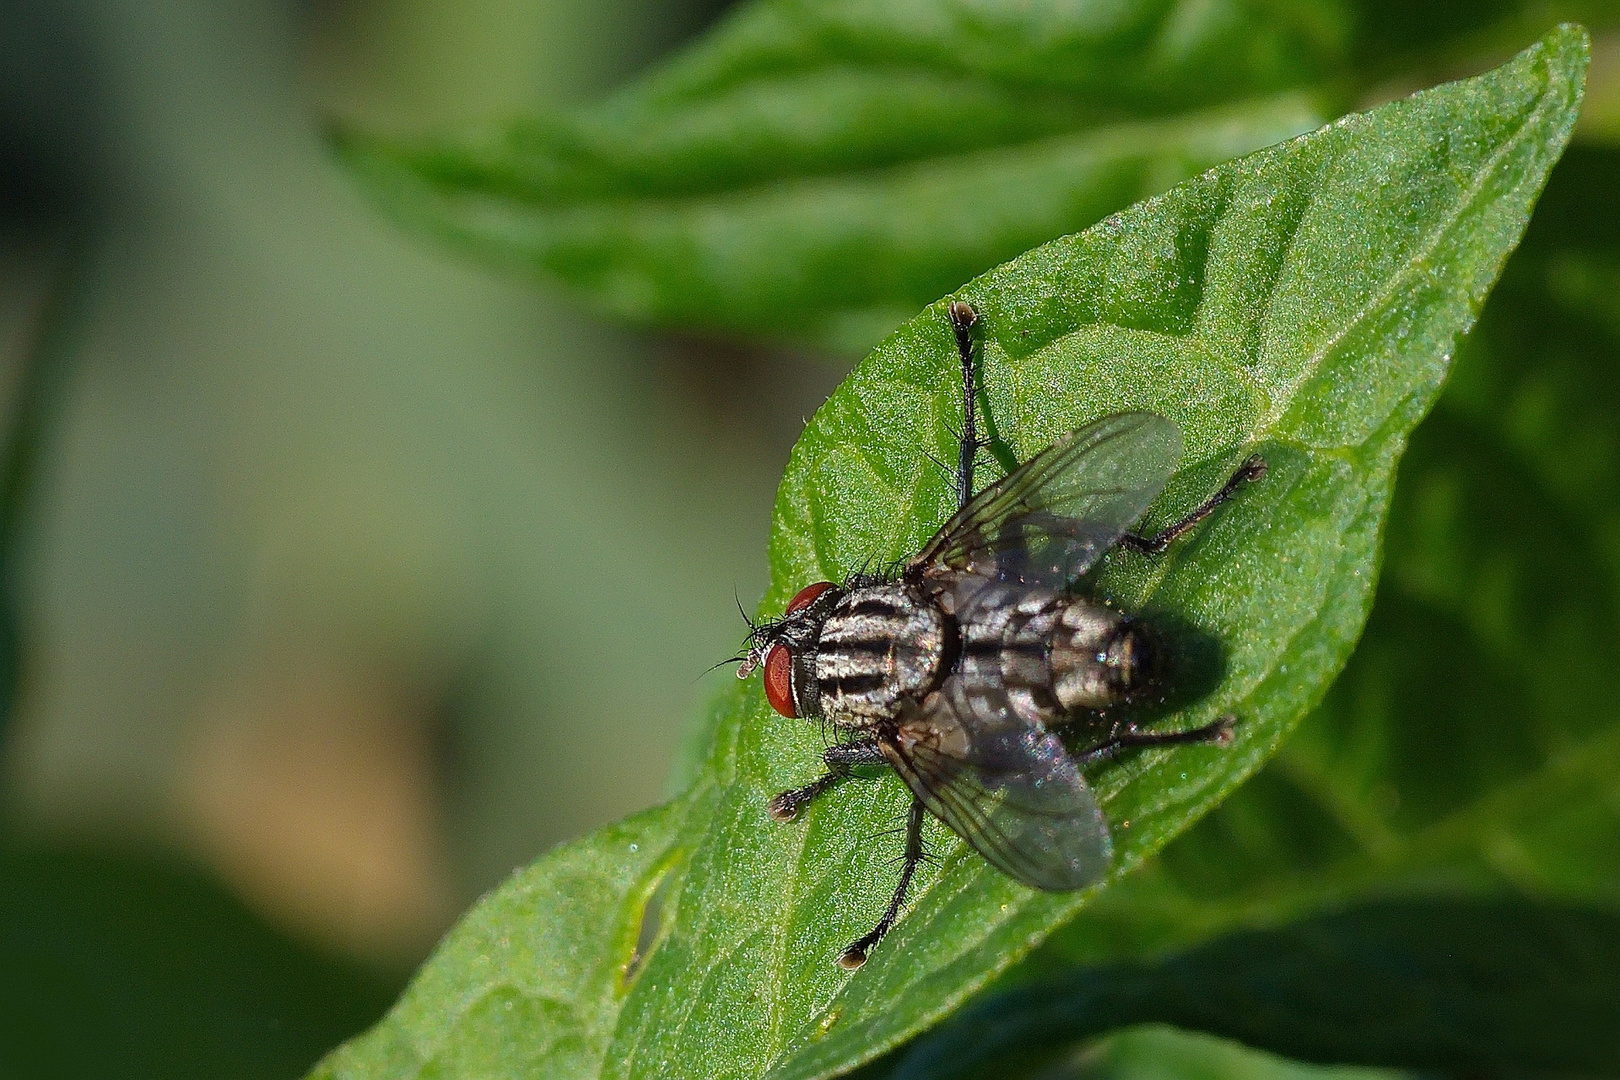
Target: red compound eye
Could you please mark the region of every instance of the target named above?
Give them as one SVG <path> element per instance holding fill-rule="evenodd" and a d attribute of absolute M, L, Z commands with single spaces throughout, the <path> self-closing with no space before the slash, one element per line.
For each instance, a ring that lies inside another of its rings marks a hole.
<path fill-rule="evenodd" d="M 792 693 L 792 657 L 789 648 L 778 642 L 768 651 L 764 662 L 762 679 L 768 702 L 779 714 L 794 719 L 797 715 Z"/>
<path fill-rule="evenodd" d="M 824 581 L 812 584 L 800 590 L 786 606 L 785 614 L 791 614 L 806 607 L 810 604 L 826 590 L 833 587 L 833 583 Z"/>

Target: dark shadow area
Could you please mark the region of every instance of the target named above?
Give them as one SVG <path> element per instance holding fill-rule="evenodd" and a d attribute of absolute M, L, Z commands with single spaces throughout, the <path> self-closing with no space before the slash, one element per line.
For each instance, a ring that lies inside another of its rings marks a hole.
<path fill-rule="evenodd" d="M 1351 57 L 1357 65 L 1374 74 L 1410 65 L 1416 57 L 1422 57 L 1456 47 L 1471 37 L 1485 32 L 1515 11 L 1516 5 L 1509 0 L 1361 0 L 1357 3 Z"/>
<path fill-rule="evenodd" d="M 56 848 L 0 849 L 0 1075 L 50 1080 L 225 1078 L 287 1080 L 300 1076 L 325 1052 L 378 1019 L 400 990 L 403 978 L 381 974 L 302 946 L 261 921 L 208 877 L 182 864 L 120 853 Z"/>
<path fill-rule="evenodd" d="M 1146 721 L 1185 709 L 1207 697 L 1217 688 L 1227 669 L 1227 648 L 1219 639 L 1191 623 L 1179 614 L 1151 607 L 1136 615 L 1136 622 L 1150 644 L 1152 679 L 1144 693 L 1125 707 L 1128 716 Z"/>
<path fill-rule="evenodd" d="M 1010 474 L 1022 464 L 1015 451 L 1002 435 L 996 417 L 996 411 L 982 386 L 982 346 L 976 347 L 974 356 L 975 368 L 977 414 L 983 448 L 982 452 L 988 453 L 1000 467 L 1003 475 Z"/>
<path fill-rule="evenodd" d="M 1606 1076 L 1620 1054 L 1620 917 L 1604 910 L 1513 900 L 1436 900 L 1377 901 L 1280 928 L 1239 933 L 1158 963 L 1111 965 L 1020 988 L 985 1000 L 912 1048 L 893 1075 L 902 1080 L 1024 1075 L 1023 1069 L 1066 1052 L 1082 1039 L 1142 1023 L 1165 1023 L 1222 1036 L 1301 1061 L 1440 1070 L 1442 1075 L 1503 1075 L 1504 1069 Z M 1566 1039 L 1546 1040 L 1547 1029 L 1568 1032 Z"/>
<path fill-rule="evenodd" d="M 0 376 L 0 577 L 0 739 L 9 726 L 22 662 L 23 636 L 18 601 L 17 564 L 22 523 L 34 481 L 35 463 L 67 376 L 69 344 L 102 221 L 109 176 L 107 139 L 102 118 L 107 106 L 75 7 L 30 0 L 0 4 L 0 258 L 25 262 L 46 278 L 38 310 L 29 313 L 20 353 Z"/>
<path fill-rule="evenodd" d="M 1573 248 L 1611 253 L 1620 243 L 1620 185 L 1615 182 L 1620 171 L 1620 149 L 1576 143 L 1568 149 L 1551 174 L 1513 263 L 1523 264 L 1553 250 Z M 1499 306 L 1500 288 L 1511 282 L 1512 274 L 1506 270 L 1497 292 L 1493 293 L 1492 306 Z"/>
<path fill-rule="evenodd" d="M 1227 667 L 1227 650 L 1218 639 L 1179 616 L 1165 611 L 1152 610 L 1133 617 L 1135 625 L 1147 647 L 1149 680 L 1140 694 L 1101 713 L 1081 712 L 1066 720 L 1060 733 L 1067 749 L 1078 754 L 1095 748 L 1117 721 L 1129 721 L 1157 734 L 1177 731 L 1166 719 L 1205 698 L 1217 688 Z M 1126 746 L 1117 752 L 1128 754 L 1136 751 Z"/>

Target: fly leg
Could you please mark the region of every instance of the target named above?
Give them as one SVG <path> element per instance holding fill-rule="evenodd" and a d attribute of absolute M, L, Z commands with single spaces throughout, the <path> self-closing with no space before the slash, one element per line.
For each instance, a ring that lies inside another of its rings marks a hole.
<path fill-rule="evenodd" d="M 1209 724 L 1190 730 L 1167 732 L 1152 732 L 1140 730 L 1133 721 L 1117 724 L 1104 741 L 1075 755 L 1078 763 L 1087 764 L 1112 756 L 1122 749 L 1189 743 L 1209 743 L 1224 744 L 1230 741 L 1232 729 L 1236 722 L 1236 716 L 1228 714 Z"/>
<path fill-rule="evenodd" d="M 888 764 L 876 740 L 863 740 L 829 746 L 822 755 L 828 771 L 810 784 L 778 794 L 768 803 L 768 814 L 775 820 L 784 822 L 793 820 L 804 806 L 852 775 L 851 769 L 856 766 Z"/>
<path fill-rule="evenodd" d="M 958 509 L 964 508 L 973 496 L 973 478 L 976 453 L 984 446 L 977 435 L 972 329 L 978 318 L 975 308 L 963 301 L 953 301 L 948 309 L 962 368 L 963 427 L 959 440 L 958 468 L 956 473 Z"/>
<path fill-rule="evenodd" d="M 922 802 L 914 796 L 907 819 L 904 862 L 897 887 L 884 913 L 872 930 L 851 944 L 839 954 L 837 961 L 840 967 L 853 972 L 866 962 L 868 952 L 886 935 L 898 917 L 917 867 L 923 860 L 922 830 L 924 819 L 924 807 Z"/>
<path fill-rule="evenodd" d="M 1260 455 L 1253 455 L 1246 460 L 1219 491 L 1178 521 L 1171 524 L 1152 537 L 1144 537 L 1130 533 L 1123 535 L 1118 542 L 1123 546 L 1154 555 L 1162 553 L 1172 542 L 1195 526 L 1231 497 L 1245 483 L 1260 480 L 1268 470 L 1265 460 Z"/>

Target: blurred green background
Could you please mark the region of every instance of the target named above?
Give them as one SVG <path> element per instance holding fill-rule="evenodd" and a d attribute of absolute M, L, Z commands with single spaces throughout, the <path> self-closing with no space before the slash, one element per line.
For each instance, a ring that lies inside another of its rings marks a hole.
<path fill-rule="evenodd" d="M 802 423 L 842 376 L 850 357 L 629 328 L 597 316 L 561 287 L 502 274 L 395 227 L 337 164 L 319 131 L 329 115 L 381 130 L 430 129 L 595 98 L 706 28 L 728 5 L 718 0 L 470 0 L 176 0 L 7 0 L 0 10 L 0 392 L 9 418 L 2 513 L 6 706 L 0 743 L 0 1075 L 290 1077 L 382 1012 L 409 971 L 469 900 L 550 845 L 661 799 L 688 719 L 724 671 L 703 673 L 733 650 L 765 581 L 764 546 L 775 483 Z M 1504 4 L 1365 4 L 1357 48 L 1373 70 L 1417 41 L 1462 37 L 1519 9 Z M 1181 1045 L 1148 1031 L 1074 1064 L 1075 1075 L 1268 1075 L 1284 1066 Z M 1527 5 L 1509 32 L 1423 65 L 1390 67 L 1359 104 L 1482 67 L 1541 32 L 1551 15 Z M 1620 112 L 1620 39 L 1600 35 L 1577 168 L 1607 176 Z M 1573 304 L 1614 284 L 1606 264 L 1559 272 Z"/>
<path fill-rule="evenodd" d="M 609 326 L 547 289 L 501 277 L 403 234 L 370 207 L 321 142 L 319 117 L 331 113 L 383 123 L 448 123 L 596 94 L 713 19 L 716 3 L 385 0 L 321 3 L 8 0 L 0 9 L 0 201 L 0 384 L 13 417 L 26 397 L 40 437 L 10 471 L 23 490 L 5 576 L 24 646 L 0 761 L 6 848 L 0 882 L 0 1075 L 292 1076 L 382 1011 L 409 970 L 470 899 L 555 842 L 658 801 L 708 667 L 733 652 L 765 578 L 763 550 L 774 485 L 801 423 L 842 375 L 837 362 L 723 348 Z"/>

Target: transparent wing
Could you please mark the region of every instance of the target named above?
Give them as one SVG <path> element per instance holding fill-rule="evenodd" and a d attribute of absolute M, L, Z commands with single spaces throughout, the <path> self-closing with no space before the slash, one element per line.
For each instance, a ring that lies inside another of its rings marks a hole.
<path fill-rule="evenodd" d="M 1061 587 L 1093 566 L 1143 514 L 1178 467 L 1183 447 L 1178 427 L 1165 417 L 1143 411 L 1109 415 L 1063 436 L 1004 478 L 979 493 L 941 528 L 909 565 L 916 569 L 934 565 L 988 577 Z"/>
<path fill-rule="evenodd" d="M 1049 891 L 1072 891 L 1094 883 L 1107 875 L 1112 855 L 1108 826 L 1073 759 L 1048 730 L 1015 714 L 1004 689 L 989 685 L 971 687 L 954 675 L 934 694 L 903 714 L 894 739 L 880 743 L 885 757 L 924 805 L 1002 872 L 1031 887 Z"/>

